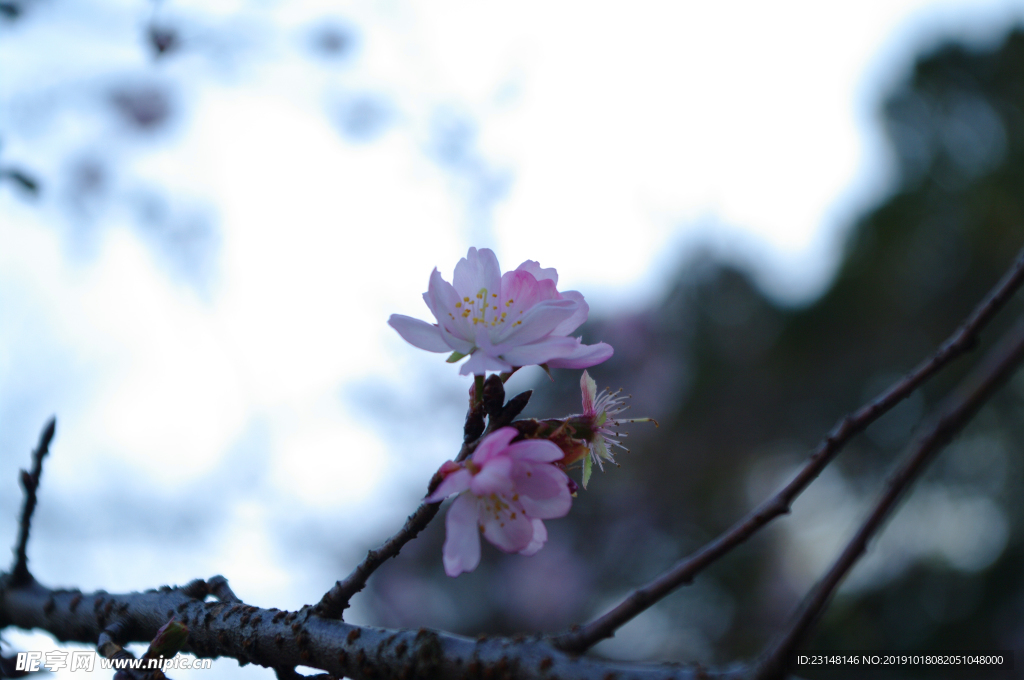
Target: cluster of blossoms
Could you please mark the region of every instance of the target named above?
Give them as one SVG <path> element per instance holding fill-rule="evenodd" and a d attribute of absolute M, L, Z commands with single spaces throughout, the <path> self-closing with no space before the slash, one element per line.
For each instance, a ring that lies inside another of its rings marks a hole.
<path fill-rule="evenodd" d="M 594 463 L 614 462 L 612 447 L 622 447 L 616 427 L 624 423 L 651 420 L 615 418 L 626 408 L 621 397 L 606 390 L 598 394 L 594 380 L 584 371 L 581 381 L 584 413 L 557 420 L 519 420 L 485 435 L 471 457 L 462 462 L 447 461 L 439 471 L 440 483 L 425 500 L 431 504 L 458 493 L 447 514 L 443 560 L 446 573 L 453 577 L 476 568 L 480 559 L 480 535 L 505 552 L 531 555 L 540 550 L 548 538 L 543 520 L 566 516 L 578 487 L 564 470 L 582 461 L 584 488 L 589 481 Z M 585 368 L 603 362 L 613 354 L 608 344 L 583 345 L 581 338 L 568 337 L 587 319 L 589 309 L 580 292 L 557 290 L 557 272 L 530 260 L 502 276 L 493 251 L 472 248 L 456 267 L 452 285 L 445 281 L 435 267 L 424 299 L 438 323 L 432 324 L 402 315 L 392 315 L 388 322 L 409 343 L 432 352 L 451 352 L 450 363 L 469 356 L 460 374 L 478 376 L 474 399 L 482 398 L 479 389 L 486 371 L 511 372 L 524 365 L 540 365 L 546 368 Z"/>

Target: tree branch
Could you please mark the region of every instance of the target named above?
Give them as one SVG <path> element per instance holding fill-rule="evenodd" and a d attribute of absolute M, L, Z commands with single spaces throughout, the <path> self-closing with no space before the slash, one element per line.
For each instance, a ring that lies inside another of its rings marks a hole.
<path fill-rule="evenodd" d="M 47 455 L 49 447 L 55 433 L 55 418 L 51 417 L 41 432 L 38 444 L 32 455 L 33 464 L 31 473 L 21 470 L 21 480 L 25 493 L 24 502 L 20 520 L 20 528 L 18 541 L 15 551 L 15 562 L 10 575 L 16 584 L 23 584 L 29 582 L 32 578 L 27 566 L 27 547 L 30 531 L 31 521 L 37 501 L 37 492 L 42 470 L 42 460 Z"/>
<path fill-rule="evenodd" d="M 401 630 L 357 626 L 316 616 L 310 606 L 296 612 L 257 608 L 243 603 L 208 602 L 188 596 L 184 588 L 163 587 L 157 590 L 121 594 L 52 590 L 34 581 L 15 587 L 7 574 L 0 575 L 0 624 L 46 630 L 60 640 L 95 644 L 106 630 L 105 643 L 149 642 L 172 616 L 190 628 L 185 650 L 203 658 L 227 657 L 276 669 L 291 669 L 300 665 L 321 669 L 335 678 L 348 677 L 356 680 L 411 679 L 522 680 L 592 680 L 596 678 L 628 678 L 632 680 L 740 680 L 743 668 L 712 671 L 694 665 L 624 663 L 573 657 L 558 651 L 540 637 L 500 638 L 483 636 L 473 639 L 425 629 Z M 116 623 L 117 641 L 109 632 Z"/>
<path fill-rule="evenodd" d="M 440 509 L 440 502 L 422 504 L 409 516 L 401 529 L 388 539 L 378 549 L 368 551 L 366 558 L 342 581 L 338 581 L 322 598 L 314 608 L 316 615 L 325 618 L 341 618 L 352 597 L 364 588 L 369 578 L 387 559 L 397 556 L 404 545 L 416 537 L 430 522 Z M 475 385 L 464 428 L 464 443 L 454 461 L 461 462 L 473 453 L 479 443 L 487 434 L 505 425 L 518 415 L 526 405 L 532 393 L 528 391 L 518 395 L 504 405 L 504 384 L 498 375 L 492 374 L 483 385 L 479 400 L 475 396 Z M 427 497 L 431 494 L 442 480 L 440 473 L 435 473 L 428 486 Z M 485 411 L 488 415 L 487 429 L 483 429 Z"/>
<path fill-rule="evenodd" d="M 852 414 L 847 414 L 819 444 L 806 464 L 786 486 L 720 535 L 645 585 L 635 590 L 613 609 L 584 626 L 553 637 L 553 644 L 564 651 L 580 654 L 601 640 L 612 636 L 617 629 L 680 586 L 691 582 L 698 573 L 742 543 L 768 523 L 789 511 L 793 502 L 835 457 L 847 442 L 908 396 L 923 383 L 976 345 L 979 333 L 1024 282 L 1024 250 L 1022 250 L 1008 271 L 956 331 L 927 359 L 911 372 Z"/>
<path fill-rule="evenodd" d="M 222 602 L 231 603 L 237 603 L 242 601 L 235 594 L 230 587 L 226 578 L 220 574 L 207 580 L 206 584 L 210 593 L 216 597 Z"/>
<path fill-rule="evenodd" d="M 889 516 L 896 505 L 938 452 L 970 421 L 980 408 L 1018 367 L 1024 359 L 1024 320 L 1021 320 L 986 357 L 981 367 L 959 386 L 926 433 L 922 436 L 897 470 L 888 479 L 885 490 L 866 519 L 829 570 L 808 595 L 796 614 L 790 627 L 764 652 L 753 677 L 757 680 L 768 680 L 783 677 L 793 653 L 817 621 L 838 585 L 866 550 L 868 543 Z"/>

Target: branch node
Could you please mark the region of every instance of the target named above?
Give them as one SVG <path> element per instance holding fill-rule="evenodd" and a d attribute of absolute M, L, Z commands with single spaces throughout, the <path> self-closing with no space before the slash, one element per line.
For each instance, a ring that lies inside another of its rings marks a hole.
<path fill-rule="evenodd" d="M 240 603 L 241 599 L 236 596 L 229 586 L 227 579 L 221 575 L 215 575 L 206 581 L 210 594 L 212 594 L 222 602 L 229 603 Z"/>

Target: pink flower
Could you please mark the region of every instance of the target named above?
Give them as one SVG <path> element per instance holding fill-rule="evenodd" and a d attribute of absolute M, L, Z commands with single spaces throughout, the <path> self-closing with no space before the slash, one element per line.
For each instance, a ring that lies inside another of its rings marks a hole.
<path fill-rule="evenodd" d="M 564 457 L 562 451 L 548 440 L 526 440 L 510 443 L 519 433 L 513 427 L 504 427 L 487 436 L 464 466 L 448 473 L 435 491 L 426 498 L 426 502 L 438 502 L 453 494 L 460 494 L 449 509 L 446 519 L 446 538 L 443 550 L 443 562 L 446 573 L 453 577 L 475 569 L 480 559 L 480 533 L 495 546 L 508 553 L 535 554 L 547 541 L 547 532 L 542 520 L 561 517 L 567 514 L 571 505 L 568 476 L 552 463 Z"/>
<path fill-rule="evenodd" d="M 469 354 L 470 358 L 459 370 L 462 375 L 481 375 L 489 371 L 510 372 L 514 367 L 545 364 L 551 368 L 584 368 L 598 364 L 611 357 L 613 350 L 608 344 L 583 345 L 580 338 L 569 337 L 587 318 L 589 308 L 581 294 L 575 291 L 557 292 L 557 271 L 553 268 L 543 269 L 537 262 L 528 260 L 513 271 L 501 274 L 497 258 L 491 250 L 470 248 L 467 255 L 456 265 L 452 285 L 445 281 L 435 267 L 423 298 L 438 323 L 432 324 L 403 315 L 393 314 L 388 323 L 407 341 L 419 348 L 434 352 L 453 352 L 448 361 L 456 361 Z"/>

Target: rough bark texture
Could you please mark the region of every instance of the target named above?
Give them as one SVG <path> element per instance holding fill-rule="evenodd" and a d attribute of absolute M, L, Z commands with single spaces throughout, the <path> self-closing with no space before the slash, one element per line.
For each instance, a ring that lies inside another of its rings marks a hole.
<path fill-rule="evenodd" d="M 150 642 L 160 627 L 173 617 L 189 627 L 190 633 L 186 650 L 202 658 L 233 657 L 243 664 L 289 669 L 299 665 L 320 668 L 335 677 L 375 680 L 391 678 L 516 680 L 534 678 L 566 680 L 601 678 L 607 680 L 696 680 L 700 678 L 740 678 L 743 669 L 714 672 L 695 666 L 671 664 L 630 664 L 566 655 L 537 637 L 472 639 L 431 630 L 396 630 L 359 626 L 314 615 L 310 606 L 294 612 L 248 606 L 241 602 L 203 601 L 204 590 L 193 585 L 122 594 L 52 590 L 33 580 L 22 586 L 12 586 L 8 573 L 3 575 L 0 590 L 0 627 L 13 626 L 46 630 L 59 640 L 96 643 L 102 633 L 117 621 L 123 638 L 114 642 Z"/>

